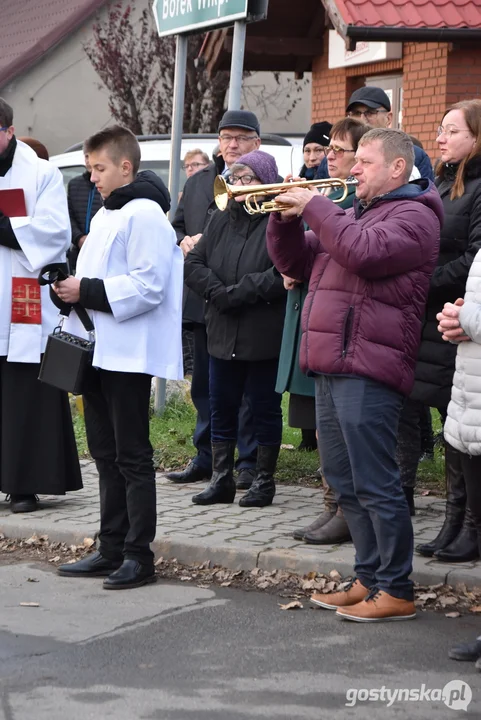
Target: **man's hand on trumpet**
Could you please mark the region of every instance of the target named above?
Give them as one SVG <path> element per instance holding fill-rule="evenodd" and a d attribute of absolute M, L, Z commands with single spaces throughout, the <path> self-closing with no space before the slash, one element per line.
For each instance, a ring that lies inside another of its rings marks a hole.
<path fill-rule="evenodd" d="M 308 187 L 304 188 L 300 187 L 293 187 L 278 195 L 277 199 L 279 203 L 288 207 L 280 213 L 283 219 L 288 219 L 297 216 L 301 216 L 305 207 L 312 198 L 319 194 L 317 187 Z"/>

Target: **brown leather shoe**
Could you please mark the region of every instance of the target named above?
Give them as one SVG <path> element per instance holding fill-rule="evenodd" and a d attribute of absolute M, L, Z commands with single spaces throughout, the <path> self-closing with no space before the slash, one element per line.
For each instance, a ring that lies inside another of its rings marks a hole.
<path fill-rule="evenodd" d="M 368 597 L 356 604 L 349 607 L 339 607 L 336 613 L 341 619 L 351 620 L 357 622 L 369 622 L 392 621 L 415 619 L 416 615 L 416 611 L 414 602 L 394 597 L 381 590 L 373 590 Z"/>
<path fill-rule="evenodd" d="M 327 544 L 332 545 L 351 541 L 351 537 L 348 526 L 342 514 L 336 514 L 323 526 L 304 534 L 304 542 L 308 544 Z"/>
<path fill-rule="evenodd" d="M 297 540 L 303 540 L 306 534 L 314 531 L 319 529 L 328 523 L 335 515 L 335 511 L 326 510 L 318 516 L 309 526 L 299 529 L 294 530 L 292 534 L 293 538 Z"/>
<path fill-rule="evenodd" d="M 335 593 L 323 594 L 317 593 L 310 597 L 310 601 L 314 604 L 320 607 L 331 610 L 336 610 L 341 607 L 346 607 L 358 604 L 370 593 L 370 589 L 366 587 L 356 578 L 343 590 Z"/>

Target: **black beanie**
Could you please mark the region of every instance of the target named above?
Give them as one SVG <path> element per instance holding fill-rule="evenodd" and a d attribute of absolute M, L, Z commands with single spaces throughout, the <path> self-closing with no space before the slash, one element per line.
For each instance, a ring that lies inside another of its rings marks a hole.
<path fill-rule="evenodd" d="M 307 144 L 315 142 L 316 143 L 323 146 L 328 146 L 330 141 L 329 134 L 333 125 L 326 121 L 314 123 L 304 138 L 303 143 L 303 149 Z"/>

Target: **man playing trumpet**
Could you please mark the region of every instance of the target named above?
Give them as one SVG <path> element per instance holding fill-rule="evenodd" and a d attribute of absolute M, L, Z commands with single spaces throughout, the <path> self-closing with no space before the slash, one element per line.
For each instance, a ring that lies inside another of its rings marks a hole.
<path fill-rule="evenodd" d="M 415 618 L 411 578 L 413 543 L 412 525 L 395 458 L 398 419 L 404 397 L 411 391 L 424 307 L 430 279 L 437 257 L 443 209 L 437 192 L 430 181 L 423 179 L 408 183 L 414 160 L 413 143 L 404 132 L 386 129 L 372 129 L 360 139 L 351 173 L 357 180 L 355 207 L 347 212 L 312 188 L 293 188 L 282 194 L 283 211 L 270 216 L 267 232 L 268 251 L 278 271 L 297 280 L 310 280 L 309 290 L 304 307 L 300 362 L 302 369 L 315 376 L 317 422 L 322 469 L 344 513 L 356 550 L 355 579 L 345 590 L 330 595 L 312 596 L 313 603 L 336 612 L 340 618 L 363 622 Z M 312 229 L 305 233 L 304 222 Z"/>

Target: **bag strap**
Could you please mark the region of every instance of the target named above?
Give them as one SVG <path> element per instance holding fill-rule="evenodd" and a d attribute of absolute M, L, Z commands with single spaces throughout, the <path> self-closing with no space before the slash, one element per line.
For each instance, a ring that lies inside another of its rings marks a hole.
<path fill-rule="evenodd" d="M 67 263 L 52 263 L 43 267 L 40 272 L 38 278 L 38 282 L 40 286 L 51 285 L 58 281 L 66 280 L 69 275 Z M 92 333 L 95 329 L 90 317 L 84 307 L 79 303 L 75 303 L 70 306 L 76 313 L 79 319 L 87 332 Z"/>
<path fill-rule="evenodd" d="M 95 186 L 92 186 L 91 191 L 90 189 L 89 195 L 86 214 L 85 222 L 85 226 L 84 230 L 86 235 L 89 235 L 90 226 L 92 211 L 93 203 L 96 190 Z"/>

